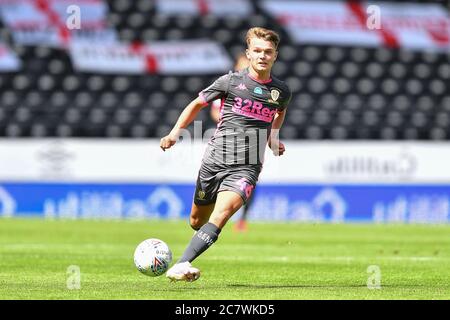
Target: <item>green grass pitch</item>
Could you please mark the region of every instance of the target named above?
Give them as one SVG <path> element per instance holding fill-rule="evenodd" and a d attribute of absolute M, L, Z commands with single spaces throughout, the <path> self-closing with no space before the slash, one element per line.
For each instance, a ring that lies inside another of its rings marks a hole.
<path fill-rule="evenodd" d="M 186 221 L 103 221 L 81 220 L 76 221 L 4 218 L 0 220 L 0 299 L 169 299 L 174 300 L 197 299 L 203 300 L 214 299 L 223 300 L 260 299 L 264 300 L 293 299 L 450 299 L 450 225 L 305 224 L 291 223 L 251 223 L 248 233 L 234 234 L 230 224 L 225 227 L 217 243 L 195 261 L 194 265 L 202 270 L 202 277 L 194 283 L 171 283 L 163 276 L 152 278 L 139 273 L 133 264 L 133 252 L 138 243 L 147 238 L 159 238 L 167 242 L 172 250 L 175 259 L 179 258 L 193 233 Z M 81 288 L 77 290 L 68 290 L 67 283 L 71 275 L 67 270 L 72 265 L 79 266 L 81 273 Z M 367 283 L 373 283 L 374 274 L 367 271 L 374 265 L 380 270 L 380 289 L 369 289 Z"/>

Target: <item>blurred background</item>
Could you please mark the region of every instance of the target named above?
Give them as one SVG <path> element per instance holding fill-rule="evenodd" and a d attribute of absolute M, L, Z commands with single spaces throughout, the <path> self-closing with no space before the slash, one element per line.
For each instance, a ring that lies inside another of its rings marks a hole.
<path fill-rule="evenodd" d="M 206 108 L 189 129 L 197 139 L 183 141 L 164 154 L 159 148 L 159 139 L 170 131 L 184 107 L 219 76 L 233 69 L 234 61 L 245 49 L 245 33 L 250 27 L 261 26 L 277 31 L 281 37 L 278 59 L 272 74 L 286 82 L 293 94 L 281 135 L 288 152 L 279 159 L 268 155 L 249 215 L 250 221 L 344 221 L 449 223 L 450 219 L 450 33 L 449 2 L 420 0 L 378 2 L 360 1 L 244 0 L 219 1 L 215 0 L 0 0 L 0 216 L 37 216 L 49 218 L 186 218 L 189 213 L 197 173 L 205 144 L 200 135 L 216 125 Z"/>

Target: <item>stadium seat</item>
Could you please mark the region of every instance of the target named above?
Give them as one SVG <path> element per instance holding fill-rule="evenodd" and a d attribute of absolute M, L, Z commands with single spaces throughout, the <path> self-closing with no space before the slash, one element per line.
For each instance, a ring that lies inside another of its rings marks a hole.
<path fill-rule="evenodd" d="M 255 2 L 251 1 L 254 13 L 248 17 L 230 16 L 217 16 L 211 13 L 198 15 L 186 14 L 165 15 L 157 13 L 155 2 L 143 0 L 134 1 L 108 0 L 107 24 L 118 31 L 119 40 L 148 42 L 162 40 L 213 38 L 224 46 L 230 56 L 234 57 L 245 51 L 244 36 L 251 25 L 262 25 L 280 32 L 283 42 L 279 49 L 278 59 L 272 73 L 286 82 L 293 93 L 282 135 L 293 139 L 416 139 L 449 140 L 450 88 L 450 67 L 448 54 L 404 49 L 377 48 L 308 44 L 299 45 L 293 42 L 285 30 Z M 67 51 L 46 46 L 28 46 L 11 43 L 11 47 L 24 65 L 19 72 L 5 73 L 0 78 L 0 135 L 8 137 L 24 136 L 123 137 L 136 138 L 157 137 L 168 132 L 184 107 L 220 75 L 121 75 L 93 74 L 74 71 Z M 205 122 L 204 128 L 215 126 L 207 112 L 201 112 L 198 119 Z M 0 24 L 0 34 L 5 35 L 10 31 Z"/>

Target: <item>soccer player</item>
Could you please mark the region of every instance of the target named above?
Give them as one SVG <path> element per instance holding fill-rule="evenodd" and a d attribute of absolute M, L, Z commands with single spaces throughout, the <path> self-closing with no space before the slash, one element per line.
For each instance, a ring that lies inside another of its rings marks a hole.
<path fill-rule="evenodd" d="M 247 201 L 256 185 L 262 166 L 265 147 L 269 145 L 275 155 L 283 155 L 286 147 L 279 140 L 278 133 L 284 121 L 287 106 L 291 98 L 291 93 L 286 84 L 271 75 L 271 69 L 277 57 L 279 40 L 278 34 L 272 30 L 256 27 L 248 30 L 246 37 L 247 48 L 246 55 L 250 64 L 248 69 L 224 75 L 200 93 L 183 111 L 174 127 L 169 134 L 161 139 L 160 148 L 165 151 L 175 144 L 182 131 L 193 121 L 200 110 L 211 102 L 219 98 L 224 100 L 217 129 L 207 146 L 199 172 L 190 217 L 190 225 L 196 232 L 178 262 L 168 270 L 166 276 L 172 280 L 194 281 L 200 277 L 200 270 L 192 266 L 191 262 L 204 252 L 215 242 L 226 223 Z"/>
<path fill-rule="evenodd" d="M 220 108 L 221 110 L 223 100 L 221 99 L 216 99 L 211 103 L 210 114 L 211 117 L 217 124 L 220 120 Z M 235 71 L 240 71 L 245 69 L 249 67 L 249 61 L 246 55 L 247 54 L 242 53 L 238 55 L 234 68 Z"/>
<path fill-rule="evenodd" d="M 252 195 L 248 198 L 244 207 L 241 215 L 236 223 L 233 228 L 234 231 L 239 232 L 246 232 L 248 228 L 247 223 L 247 219 L 250 208 L 254 198 L 254 190 Z M 215 99 L 211 104 L 210 111 L 210 115 L 213 120 L 218 124 L 220 120 L 220 113 L 224 100 L 220 99 Z M 245 53 L 241 53 L 237 57 L 234 68 L 235 71 L 240 71 L 245 69 L 249 67 L 249 61 Z"/>

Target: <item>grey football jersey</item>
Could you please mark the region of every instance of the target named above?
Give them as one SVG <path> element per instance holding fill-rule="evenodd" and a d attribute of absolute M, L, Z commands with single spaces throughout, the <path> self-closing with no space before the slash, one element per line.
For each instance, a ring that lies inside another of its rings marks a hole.
<path fill-rule="evenodd" d="M 274 77 L 264 82 L 259 82 L 250 76 L 248 69 L 221 76 L 211 85 L 198 94 L 207 104 L 217 99 L 222 99 L 222 104 L 220 112 L 220 119 L 215 133 L 209 142 L 204 156 L 203 161 L 209 163 L 232 165 L 237 164 L 253 164 L 258 165 L 262 164 L 267 141 L 270 136 L 272 122 L 277 112 L 285 109 L 291 98 L 291 92 L 285 83 Z"/>

